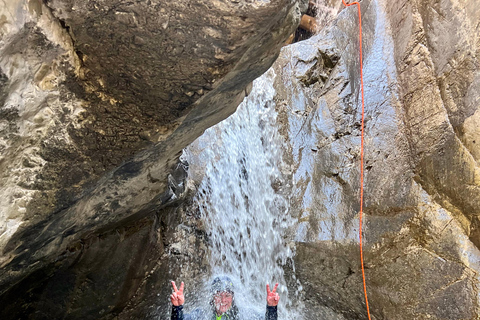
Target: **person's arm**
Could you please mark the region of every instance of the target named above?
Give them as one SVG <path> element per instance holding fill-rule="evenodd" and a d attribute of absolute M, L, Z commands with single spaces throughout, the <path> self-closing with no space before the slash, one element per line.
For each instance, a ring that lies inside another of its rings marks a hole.
<path fill-rule="evenodd" d="M 269 306 L 267 305 L 266 313 L 265 318 L 265 320 L 277 320 L 277 306 Z"/>
<path fill-rule="evenodd" d="M 179 290 L 177 288 L 174 281 L 172 281 L 172 285 L 174 292 L 172 293 L 170 297 L 172 304 L 172 309 L 171 320 L 184 320 L 183 309 L 183 305 L 185 301 L 183 293 L 184 287 L 184 283 L 182 282 Z"/>
<path fill-rule="evenodd" d="M 279 296 L 276 292 L 278 285 L 278 283 L 276 283 L 274 288 L 271 292 L 270 289 L 269 284 L 267 284 L 267 308 L 265 318 L 265 320 L 277 320 L 277 307 L 279 300 Z"/>
<path fill-rule="evenodd" d="M 183 310 L 183 305 L 178 306 L 172 305 L 172 307 L 171 320 L 182 320 L 184 319 Z"/>

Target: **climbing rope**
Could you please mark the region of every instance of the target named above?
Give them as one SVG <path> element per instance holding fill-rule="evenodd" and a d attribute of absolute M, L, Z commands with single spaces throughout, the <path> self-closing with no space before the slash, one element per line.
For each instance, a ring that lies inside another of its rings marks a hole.
<path fill-rule="evenodd" d="M 361 10 L 359 2 L 353 2 L 348 4 L 343 0 L 342 0 L 343 4 L 347 7 L 357 5 L 358 10 L 359 26 L 359 50 L 360 68 L 361 90 L 362 111 L 361 124 L 361 146 L 360 169 L 360 201 L 359 224 L 359 231 L 360 253 L 361 267 L 362 271 L 363 285 L 367 312 L 369 320 L 371 319 L 367 294 L 364 264 L 363 252 L 362 231 L 363 209 L 364 187 L 364 96 L 363 73 L 362 48 L 362 29 Z"/>

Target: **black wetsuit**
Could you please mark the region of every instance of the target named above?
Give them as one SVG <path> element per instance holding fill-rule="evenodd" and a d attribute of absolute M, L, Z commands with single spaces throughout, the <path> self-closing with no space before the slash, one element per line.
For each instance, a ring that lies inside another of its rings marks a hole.
<path fill-rule="evenodd" d="M 236 306 L 233 306 L 230 310 L 223 315 L 222 316 L 221 320 L 277 320 L 277 306 L 268 306 L 266 311 L 265 318 L 262 318 L 261 315 L 253 314 L 242 317 Z M 172 311 L 171 320 L 216 320 L 215 311 L 211 312 L 211 316 L 209 318 L 205 311 L 198 309 L 194 310 L 192 313 L 184 315 L 183 310 L 183 306 L 172 306 Z"/>

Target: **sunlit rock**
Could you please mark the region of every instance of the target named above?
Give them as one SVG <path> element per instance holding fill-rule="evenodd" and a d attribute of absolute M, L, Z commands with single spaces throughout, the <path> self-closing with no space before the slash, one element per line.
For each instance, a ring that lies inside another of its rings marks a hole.
<path fill-rule="evenodd" d="M 365 93 L 365 169 L 364 243 L 367 288 L 372 314 L 378 319 L 477 319 L 480 303 L 478 296 L 480 252 L 478 248 L 478 213 L 480 209 L 480 185 L 476 146 L 478 102 L 479 49 L 478 22 L 480 12 L 472 2 L 442 1 L 435 3 L 402 1 L 394 4 L 381 1 L 363 1 L 362 5 L 364 48 L 363 54 Z M 285 48 L 275 65 L 278 117 L 285 119 L 280 130 L 290 143 L 286 150 L 286 158 L 295 168 L 292 177 L 295 186 L 290 211 L 299 221 L 295 231 L 297 275 L 304 286 L 309 306 L 325 306 L 348 319 L 366 319 L 366 313 L 361 276 L 358 238 L 360 131 L 361 105 L 358 53 L 358 35 L 356 9 L 344 9 L 332 25 L 311 39 Z"/>

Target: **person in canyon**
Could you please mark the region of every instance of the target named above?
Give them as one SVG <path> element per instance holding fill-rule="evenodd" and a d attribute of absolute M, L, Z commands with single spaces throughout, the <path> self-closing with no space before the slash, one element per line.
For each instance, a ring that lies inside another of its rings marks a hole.
<path fill-rule="evenodd" d="M 183 307 L 185 300 L 183 292 L 184 290 L 184 283 L 182 282 L 178 290 L 175 283 L 176 282 L 172 281 L 173 292 L 170 297 L 172 304 L 172 309 L 171 320 L 247 320 L 252 320 L 252 314 L 249 314 L 247 319 L 241 316 L 241 313 L 235 303 L 234 294 L 234 288 L 233 283 L 229 277 L 224 276 L 214 278 L 211 286 L 212 298 L 210 305 L 212 306 L 211 310 L 207 310 L 195 309 L 192 313 L 183 315 Z M 278 286 L 277 282 L 271 291 L 270 286 L 266 284 L 267 296 L 267 309 L 264 319 L 259 315 L 253 315 L 255 320 L 277 320 L 277 307 L 279 300 L 279 295 L 276 291 Z"/>

